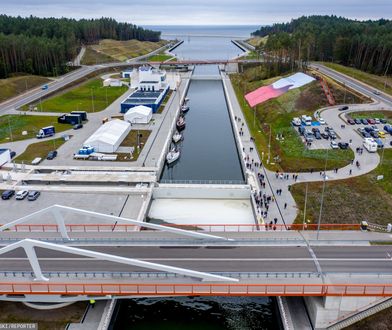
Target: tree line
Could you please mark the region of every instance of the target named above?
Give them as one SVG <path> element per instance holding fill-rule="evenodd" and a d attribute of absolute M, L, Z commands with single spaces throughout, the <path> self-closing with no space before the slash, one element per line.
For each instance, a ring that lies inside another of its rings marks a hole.
<path fill-rule="evenodd" d="M 392 21 L 384 19 L 373 21 L 357 21 L 335 16 L 304 16 L 287 23 L 281 23 L 263 27 L 252 33 L 253 36 L 268 37 L 265 43 L 257 50 L 261 53 L 265 51 L 271 61 L 278 63 L 288 62 L 295 66 L 300 66 L 310 61 L 330 61 L 357 68 L 364 71 L 377 74 L 387 74 L 392 72 Z"/>
<path fill-rule="evenodd" d="M 0 78 L 5 78 L 14 73 L 25 73 L 41 75 L 56 75 L 65 73 L 69 70 L 66 64 L 74 59 L 82 45 L 98 43 L 102 39 L 128 40 L 135 39 L 142 41 L 150 41 L 155 42 L 160 40 L 160 32 L 144 29 L 132 24 L 118 22 L 111 18 L 91 19 L 83 19 L 79 20 L 63 18 L 59 19 L 54 18 L 20 17 L 13 17 L 5 15 L 0 15 Z"/>

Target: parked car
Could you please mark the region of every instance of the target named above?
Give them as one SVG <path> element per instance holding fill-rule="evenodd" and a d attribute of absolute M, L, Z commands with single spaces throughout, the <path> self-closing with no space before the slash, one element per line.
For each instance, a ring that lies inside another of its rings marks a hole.
<path fill-rule="evenodd" d="M 77 124 L 73 126 L 74 131 L 75 130 L 83 128 L 83 124 Z"/>
<path fill-rule="evenodd" d="M 348 143 L 343 142 L 339 142 L 338 145 L 340 149 L 348 149 L 349 145 Z"/>
<path fill-rule="evenodd" d="M 358 133 L 362 134 L 365 130 L 364 128 L 360 127 L 358 128 L 357 129 Z"/>
<path fill-rule="evenodd" d="M 371 138 L 371 137 L 370 133 L 369 133 L 365 131 L 363 131 L 362 134 L 363 137 L 366 138 Z"/>
<path fill-rule="evenodd" d="M 368 125 L 369 124 L 367 120 L 368 119 L 363 118 L 362 117 L 361 122 L 363 125 Z"/>
<path fill-rule="evenodd" d="M 40 192 L 38 191 L 29 191 L 27 198 L 30 201 L 34 201 L 40 196 Z"/>
<path fill-rule="evenodd" d="M 316 132 L 320 132 L 319 128 L 314 127 L 313 129 L 312 127 L 312 132 L 315 133 Z"/>
<path fill-rule="evenodd" d="M 27 197 L 28 193 L 28 191 L 26 190 L 20 190 L 22 191 L 18 191 L 16 194 L 16 200 L 23 200 Z"/>
<path fill-rule="evenodd" d="M 305 131 L 305 128 L 303 126 L 299 126 L 301 127 L 298 127 L 298 132 L 301 134 L 299 135 L 303 135 Z"/>
<path fill-rule="evenodd" d="M 321 133 L 321 137 L 327 140 L 329 139 L 329 135 L 327 133 L 323 132 Z"/>
<path fill-rule="evenodd" d="M 355 118 L 354 120 L 356 125 L 357 124 L 358 125 L 362 123 L 360 119 L 358 118 Z"/>
<path fill-rule="evenodd" d="M 334 149 L 338 149 L 339 148 L 338 144 L 334 141 L 331 141 L 330 144 L 331 148 Z"/>
<path fill-rule="evenodd" d="M 315 138 L 319 140 L 321 139 L 321 136 L 320 131 L 316 131 L 314 134 Z"/>
<path fill-rule="evenodd" d="M 379 128 L 377 126 L 374 125 L 370 127 L 374 130 L 372 131 L 379 132 Z"/>
<path fill-rule="evenodd" d="M 374 118 L 374 120 L 376 124 L 380 124 L 380 119 L 378 118 Z"/>
<path fill-rule="evenodd" d="M 348 124 L 353 125 L 355 125 L 355 123 L 354 119 L 348 118 L 350 119 L 347 119 Z"/>
<path fill-rule="evenodd" d="M 376 138 L 376 139 L 379 138 L 378 132 L 374 131 L 373 129 L 370 133 L 371 137 Z"/>
<path fill-rule="evenodd" d="M 326 125 L 326 123 L 324 119 L 323 118 L 319 118 L 319 121 L 320 125 Z"/>
<path fill-rule="evenodd" d="M 50 151 L 48 154 L 46 159 L 48 160 L 52 160 L 57 156 L 57 152 L 55 149 L 54 151 Z"/>
<path fill-rule="evenodd" d="M 372 125 L 376 124 L 375 120 L 371 118 L 368 118 L 367 120 L 370 125 Z"/>
<path fill-rule="evenodd" d="M 349 107 L 347 106 L 343 106 L 339 108 L 339 111 L 344 111 L 349 109 Z"/>
<path fill-rule="evenodd" d="M 379 138 L 385 138 L 385 132 L 381 131 L 378 132 Z"/>
<path fill-rule="evenodd" d="M 381 118 L 380 121 L 380 123 L 385 124 L 387 123 L 387 120 L 383 118 Z"/>
<path fill-rule="evenodd" d="M 11 198 L 15 193 L 15 191 L 13 190 L 6 190 L 2 193 L 1 197 L 3 200 L 7 200 Z"/>
<path fill-rule="evenodd" d="M 373 131 L 374 129 L 372 127 L 368 126 L 364 128 L 364 132 L 365 131 L 369 133 Z"/>
<path fill-rule="evenodd" d="M 333 130 L 329 130 L 328 133 L 329 137 L 332 139 L 336 139 L 337 138 L 336 134 Z"/>

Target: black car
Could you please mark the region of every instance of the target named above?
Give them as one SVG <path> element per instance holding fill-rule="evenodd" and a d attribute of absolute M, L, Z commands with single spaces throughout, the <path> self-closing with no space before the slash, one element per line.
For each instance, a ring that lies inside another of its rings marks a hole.
<path fill-rule="evenodd" d="M 365 125 L 368 125 L 369 124 L 367 120 L 368 119 L 363 118 L 362 120 L 361 118 L 361 123 Z"/>
<path fill-rule="evenodd" d="M 314 134 L 315 138 L 319 140 L 320 138 L 321 140 L 321 135 L 319 131 L 315 131 Z"/>
<path fill-rule="evenodd" d="M 359 118 L 355 118 L 354 120 L 355 124 L 359 124 L 358 125 L 362 123 L 360 119 Z"/>
<path fill-rule="evenodd" d="M 74 131 L 75 130 L 83 128 L 83 124 L 77 124 L 73 126 Z"/>
<path fill-rule="evenodd" d="M 380 119 L 380 123 L 385 124 L 387 123 L 387 120 L 382 118 Z"/>
<path fill-rule="evenodd" d="M 364 130 L 369 133 L 371 133 L 374 129 L 371 127 L 365 127 Z"/>
<path fill-rule="evenodd" d="M 298 131 L 302 136 L 304 134 L 305 130 L 306 129 L 302 126 L 298 127 Z"/>
<path fill-rule="evenodd" d="M 319 128 L 314 128 L 316 127 L 312 128 L 312 132 L 315 133 L 316 132 L 320 132 Z"/>
<path fill-rule="evenodd" d="M 379 138 L 379 136 L 378 132 L 377 132 L 373 130 L 370 132 L 370 135 L 374 138 Z"/>
<path fill-rule="evenodd" d="M 11 159 L 15 157 L 16 156 L 16 152 L 15 151 L 11 151 L 10 149 L 10 157 Z"/>
<path fill-rule="evenodd" d="M 323 132 L 322 134 L 321 132 L 321 137 L 327 140 L 329 139 L 329 135 L 327 133 Z"/>
<path fill-rule="evenodd" d="M 338 145 L 340 149 L 348 149 L 349 145 L 348 143 L 343 142 L 339 142 Z"/>
<path fill-rule="evenodd" d="M 1 196 L 1 197 L 3 200 L 7 200 L 11 198 L 15 193 L 15 191 L 13 190 L 7 190 L 3 192 Z"/>
<path fill-rule="evenodd" d="M 55 149 L 54 151 L 50 151 L 48 154 L 46 159 L 48 160 L 52 160 L 57 156 L 57 152 Z"/>
<path fill-rule="evenodd" d="M 371 138 L 371 136 L 368 132 L 364 131 L 363 130 L 362 135 L 364 138 Z"/>
<path fill-rule="evenodd" d="M 340 107 L 339 110 L 340 111 L 344 111 L 349 109 L 349 107 L 347 106 L 342 106 L 344 107 Z"/>

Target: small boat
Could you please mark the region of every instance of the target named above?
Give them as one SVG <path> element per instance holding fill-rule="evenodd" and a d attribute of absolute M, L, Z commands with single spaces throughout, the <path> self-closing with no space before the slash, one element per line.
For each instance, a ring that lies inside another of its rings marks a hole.
<path fill-rule="evenodd" d="M 183 105 L 182 107 L 181 105 L 181 112 L 184 113 L 188 112 L 190 109 L 191 108 L 187 105 Z"/>
<path fill-rule="evenodd" d="M 172 138 L 173 142 L 178 143 L 180 140 L 181 142 L 182 137 L 182 133 L 181 135 L 178 131 L 176 131 L 173 136 Z"/>
<path fill-rule="evenodd" d="M 190 98 L 189 97 L 185 97 L 185 102 L 189 102 Z"/>
<path fill-rule="evenodd" d="M 170 164 L 174 162 L 179 159 L 180 155 L 180 153 L 179 149 L 176 148 L 172 148 L 168 153 L 166 156 L 167 163 Z"/>
<path fill-rule="evenodd" d="M 180 116 L 177 121 L 176 124 L 177 130 L 180 131 L 184 129 L 185 129 L 185 124 L 186 126 L 185 119 L 183 116 Z"/>

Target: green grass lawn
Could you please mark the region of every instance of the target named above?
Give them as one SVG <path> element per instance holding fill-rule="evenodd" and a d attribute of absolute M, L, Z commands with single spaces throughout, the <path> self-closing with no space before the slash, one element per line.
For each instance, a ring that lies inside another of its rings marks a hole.
<path fill-rule="evenodd" d="M 279 160 L 277 164 L 266 166 L 272 170 L 280 170 L 294 172 L 310 171 L 310 169 L 319 170 L 324 170 L 326 150 L 307 150 L 301 140 L 298 133 L 291 126 L 292 117 L 298 117 L 304 114 L 311 115 L 318 109 L 327 105 L 327 101 L 322 89 L 317 81 L 300 88 L 294 89 L 279 97 L 268 101 L 256 107 L 255 126 L 254 124 L 254 113 L 244 98 L 245 94 L 263 85 L 268 85 L 281 77 L 277 77 L 264 81 L 256 78 L 258 73 L 257 68 L 253 68 L 251 73 L 232 75 L 231 80 L 248 125 L 255 140 L 260 155 L 264 154 L 264 164 L 266 164 L 269 137 L 271 128 L 271 162 L 276 156 Z M 348 164 L 354 156 L 352 150 L 330 150 L 328 156 L 328 169 L 342 167 Z M 337 103 L 343 102 L 344 90 L 337 84 L 330 81 L 330 87 L 333 91 Z M 356 103 L 360 103 L 366 101 L 348 90 L 346 97 Z M 276 141 L 277 134 L 284 134 L 284 141 Z"/>
<path fill-rule="evenodd" d="M 45 159 L 50 151 L 56 150 L 58 148 L 66 142 L 63 138 L 56 138 L 58 139 L 46 140 L 42 141 L 29 145 L 24 152 L 15 158 L 15 162 L 20 163 L 30 164 L 32 160 L 38 157 Z"/>
<path fill-rule="evenodd" d="M 85 53 L 81 61 L 82 66 L 83 65 L 92 65 L 106 63 L 116 62 L 116 59 L 113 58 L 101 52 L 99 52 L 91 48 L 91 46 L 87 46 Z"/>
<path fill-rule="evenodd" d="M 72 125 L 66 124 L 59 124 L 57 121 L 57 117 L 51 116 L 35 116 L 22 113 L 19 115 L 6 115 L 0 116 L 0 143 L 29 139 L 30 138 L 34 138 L 35 136 L 42 127 L 54 125 L 56 132 L 61 132 L 72 128 Z M 22 135 L 23 130 L 27 132 L 27 135 Z"/>
<path fill-rule="evenodd" d="M 136 161 L 138 158 L 143 148 L 151 133 L 151 131 L 149 130 L 138 130 L 134 129 L 136 130 L 131 130 L 130 132 L 120 145 L 122 147 L 134 147 L 135 152 L 133 153 L 133 157 L 131 160 L 129 154 L 121 153 L 117 153 L 118 155 L 117 161 Z M 137 141 L 138 143 L 137 133 L 141 134 L 141 137 L 139 139 L 140 149 L 137 149 Z"/>
<path fill-rule="evenodd" d="M 94 78 L 71 89 L 49 98 L 35 105 L 39 111 L 50 112 L 68 113 L 77 110 L 89 112 L 98 112 L 103 110 L 129 89 L 125 86 L 117 87 L 103 87 L 103 81 L 99 78 Z M 29 106 L 25 106 L 22 110 L 27 110 Z"/>
<path fill-rule="evenodd" d="M 375 223 L 385 225 L 391 222 L 392 197 L 392 150 L 385 148 L 383 162 L 373 171 L 365 175 L 344 180 L 327 182 L 326 186 L 323 210 L 322 223 L 358 223 L 364 220 Z M 316 223 L 318 218 L 322 188 L 322 182 L 308 183 L 307 219 L 312 223 Z M 305 197 L 306 184 L 302 183 L 293 186 L 291 190 L 299 208 L 301 211 L 296 220 L 297 223 L 302 223 Z M 378 175 L 383 175 L 385 179 L 377 180 Z"/>
<path fill-rule="evenodd" d="M 368 73 L 351 67 L 344 66 L 339 64 L 326 62 L 322 62 L 323 65 L 337 71 L 347 75 L 365 83 L 387 93 L 392 95 L 392 77 L 388 76 L 386 77 Z M 386 80 L 386 86 L 384 85 Z"/>
<path fill-rule="evenodd" d="M 173 56 L 168 55 L 164 54 L 156 54 L 158 55 L 154 55 L 148 58 L 147 60 L 150 61 L 163 62 L 172 58 Z"/>
<path fill-rule="evenodd" d="M 28 90 L 44 84 L 50 81 L 48 78 L 39 76 L 29 75 L 22 76 L 18 76 L 5 79 L 0 79 L 0 103 L 10 98 L 14 97 L 27 91 Z"/>

